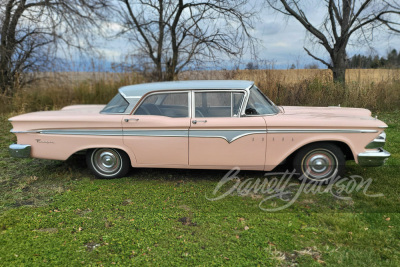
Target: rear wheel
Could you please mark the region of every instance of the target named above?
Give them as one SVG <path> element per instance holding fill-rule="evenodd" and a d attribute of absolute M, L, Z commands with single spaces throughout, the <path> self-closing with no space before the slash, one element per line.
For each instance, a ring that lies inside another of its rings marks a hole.
<path fill-rule="evenodd" d="M 106 179 L 118 178 L 122 177 L 127 174 L 130 169 L 130 161 L 128 155 L 123 151 L 111 148 L 98 148 L 93 150 L 88 151 L 86 155 L 86 161 L 88 166 L 96 177 Z"/>
<path fill-rule="evenodd" d="M 307 146 L 298 151 L 293 161 L 294 167 L 300 174 L 300 179 L 306 179 L 306 182 L 309 182 L 322 184 L 326 184 L 338 177 L 343 175 L 345 168 L 345 157 L 340 148 L 332 144 L 326 143 L 320 143 Z"/>

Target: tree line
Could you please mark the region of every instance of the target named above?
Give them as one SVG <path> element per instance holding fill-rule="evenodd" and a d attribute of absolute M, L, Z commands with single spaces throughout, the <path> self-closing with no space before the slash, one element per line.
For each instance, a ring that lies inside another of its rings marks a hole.
<path fill-rule="evenodd" d="M 357 54 L 347 60 L 347 68 L 352 69 L 366 69 L 389 68 L 400 68 L 400 53 L 398 53 L 396 49 L 394 49 L 387 53 L 386 57 L 381 57 L 377 55 L 373 56 L 371 55 L 367 56 L 359 54 Z"/>

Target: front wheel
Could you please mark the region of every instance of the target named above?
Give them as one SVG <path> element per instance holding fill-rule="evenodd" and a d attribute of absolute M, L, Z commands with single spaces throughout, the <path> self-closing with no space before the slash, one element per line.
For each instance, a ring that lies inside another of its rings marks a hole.
<path fill-rule="evenodd" d="M 106 179 L 118 178 L 122 177 L 127 174 L 130 169 L 130 161 L 128 155 L 123 151 L 111 148 L 98 148 L 93 150 L 88 151 L 86 155 L 86 161 L 88 166 L 96 177 Z"/>
<path fill-rule="evenodd" d="M 300 179 L 304 179 L 308 182 L 322 184 L 326 184 L 338 177 L 343 175 L 345 168 L 345 158 L 343 153 L 340 148 L 335 145 L 327 143 L 320 143 L 318 144 L 312 144 L 301 149 L 298 152 L 294 158 L 293 163 L 296 171 L 300 173 Z"/>

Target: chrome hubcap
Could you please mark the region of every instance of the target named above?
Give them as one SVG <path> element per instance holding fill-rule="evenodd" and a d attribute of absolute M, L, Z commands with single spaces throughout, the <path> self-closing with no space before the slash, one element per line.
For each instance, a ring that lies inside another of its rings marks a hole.
<path fill-rule="evenodd" d="M 315 172 L 320 173 L 325 171 L 329 166 L 329 160 L 321 155 L 317 155 L 319 156 L 314 156 L 310 161 L 310 167 L 313 172 Z"/>
<path fill-rule="evenodd" d="M 101 164 L 102 164 L 104 168 L 110 169 L 111 168 L 115 165 L 116 161 L 115 157 L 110 153 L 109 152 L 105 152 L 101 154 L 100 157 Z"/>
<path fill-rule="evenodd" d="M 322 149 L 318 149 L 309 152 L 304 158 L 302 166 L 304 174 L 310 179 L 315 180 L 322 180 L 330 178 L 336 175 L 338 170 L 338 161 L 336 157 L 333 153 L 328 150 Z"/>
<path fill-rule="evenodd" d="M 92 161 L 93 165 L 97 170 L 103 174 L 107 175 L 112 175 L 116 173 L 120 170 L 121 166 L 121 160 L 120 156 L 117 151 L 116 151 L 112 149 L 97 149 L 92 155 Z"/>

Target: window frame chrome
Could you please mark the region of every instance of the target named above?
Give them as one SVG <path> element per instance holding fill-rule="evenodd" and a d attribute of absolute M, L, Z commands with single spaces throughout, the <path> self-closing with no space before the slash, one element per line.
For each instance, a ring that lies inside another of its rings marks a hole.
<path fill-rule="evenodd" d="M 222 89 L 201 89 L 191 90 L 192 99 L 191 106 L 191 112 L 193 116 L 190 118 L 204 118 L 202 117 L 196 117 L 195 114 L 195 107 L 196 109 L 195 102 L 195 93 L 211 93 L 215 92 L 220 93 L 230 93 L 231 95 L 231 116 L 229 117 L 208 117 L 211 118 L 240 118 L 241 116 L 246 97 L 246 94 L 248 94 L 247 88 L 245 89 L 235 89 L 229 90 L 225 89 L 221 90 Z M 233 99 L 233 93 L 242 93 L 244 94 L 240 104 L 238 115 L 239 116 L 233 116 L 233 107 L 232 103 Z"/>

